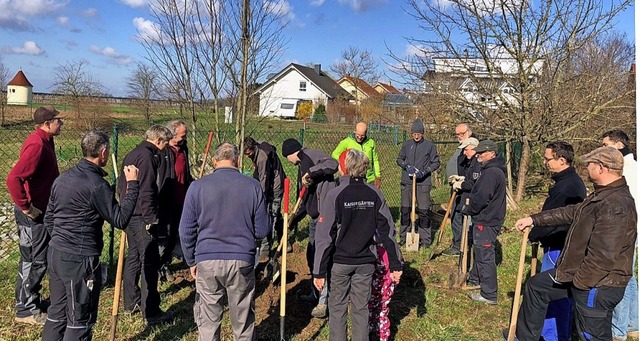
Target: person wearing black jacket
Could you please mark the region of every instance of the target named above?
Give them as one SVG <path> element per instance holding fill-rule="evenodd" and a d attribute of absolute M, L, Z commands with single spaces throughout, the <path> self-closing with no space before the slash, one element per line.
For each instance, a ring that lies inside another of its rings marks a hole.
<path fill-rule="evenodd" d="M 499 232 L 504 222 L 506 211 L 506 181 L 505 176 L 506 168 L 504 159 L 498 153 L 496 143 L 490 140 L 485 140 L 480 142 L 476 148 L 477 158 L 482 165 L 480 174 L 470 194 L 470 204 L 464 206 L 461 212 L 471 216 L 472 220 L 474 263 L 473 267 L 478 274 L 480 293 L 470 293 L 469 296 L 472 300 L 493 305 L 497 304 L 497 270 L 495 260 L 495 243 Z"/>
<path fill-rule="evenodd" d="M 321 207 L 317 225 L 315 258 L 313 270 L 315 287 L 320 291 L 325 288 L 328 272 L 330 272 L 329 326 L 330 340 L 347 340 L 347 309 L 350 301 L 352 340 L 369 340 L 369 310 L 368 303 L 371 290 L 371 284 L 377 252 L 375 247 L 378 241 L 387 249 L 392 281 L 398 283 L 402 274 L 402 266 L 399 248 L 395 241 L 395 227 L 392 215 L 380 190 L 365 181 L 366 172 L 370 163 L 365 154 L 352 148 L 347 154 L 345 162 L 346 176 L 341 176 L 339 186 L 329 191 Z"/>
<path fill-rule="evenodd" d="M 555 183 L 548 189 L 548 196 L 543 205 L 542 211 L 563 207 L 582 202 L 586 196 L 586 188 L 582 180 L 572 165 L 574 154 L 573 148 L 569 143 L 562 141 L 556 141 L 546 145 L 544 153 L 544 163 L 552 174 L 551 178 Z M 559 256 L 565 243 L 565 239 L 570 225 L 564 225 L 550 227 L 533 227 L 529 235 L 529 241 L 534 242 L 540 242 L 544 249 L 541 265 L 541 272 L 555 268 Z M 568 298 L 550 302 L 541 335 L 546 341 L 559 340 L 571 340 L 572 310 L 572 301 Z"/>
<path fill-rule="evenodd" d="M 264 238 L 260 242 L 260 257 L 269 257 L 275 231 L 279 239 L 282 233 L 283 221 L 281 211 L 281 206 L 284 190 L 284 180 L 286 175 L 277 154 L 276 147 L 265 141 L 256 141 L 249 136 L 244 139 L 244 155 L 248 157 L 254 164 L 254 169 L 253 178 L 259 181 L 264 194 L 271 221 L 272 231 Z M 290 252 L 288 247 L 287 252 Z"/>
<path fill-rule="evenodd" d="M 173 136 L 169 142 L 168 146 L 160 151 L 160 164 L 157 177 L 158 181 L 159 226 L 158 233 L 160 258 L 161 258 L 160 280 L 172 282 L 174 279 L 173 274 L 169 268 L 174 254 L 181 255 L 181 249 L 178 244 L 179 239 L 178 230 L 187 190 L 193 180 L 189 162 L 189 153 L 186 136 L 188 132 L 185 122 L 181 120 L 174 120 L 165 124 Z"/>
<path fill-rule="evenodd" d="M 145 133 L 145 140 L 124 157 L 124 164 L 135 165 L 139 170 L 140 195 L 133 214 L 126 228 L 128 243 L 128 252 L 123 272 L 124 310 L 133 313 L 141 311 L 145 320 L 149 325 L 171 321 L 173 317 L 171 313 L 164 313 L 160 308 L 160 296 L 157 289 L 158 281 L 158 271 L 161 267 L 158 242 L 159 217 L 158 194 L 158 169 L 160 165 L 160 151 L 166 147 L 173 136 L 168 128 L 160 125 L 153 125 Z M 123 176 L 121 176 L 118 185 L 121 201 L 125 192 L 126 184 Z M 141 283 L 141 287 L 138 286 L 138 279 Z"/>
<path fill-rule="evenodd" d="M 431 205 L 430 195 L 431 185 L 431 174 L 437 170 L 440 166 L 440 160 L 435 145 L 430 141 L 424 139 L 424 127 L 423 123 L 420 119 L 416 119 L 413 123 L 411 128 L 412 138 L 404 143 L 398 155 L 396 163 L 403 169 L 401 180 L 401 228 L 400 243 L 404 244 L 406 240 L 406 234 L 411 228 L 411 223 L 410 218 L 412 198 L 412 185 L 413 177 L 415 177 L 417 184 L 416 192 L 418 220 L 416 226 L 420 236 L 420 245 L 423 247 L 429 247 L 432 241 L 431 234 L 431 225 L 427 215 Z"/>
<path fill-rule="evenodd" d="M 42 336 L 44 341 L 63 340 L 92 340 L 92 326 L 96 323 L 102 279 L 100 257 L 103 247 L 103 224 L 106 219 L 113 227 L 124 228 L 132 215 L 139 194 L 138 169 L 132 165 L 125 165 L 123 170 L 126 187 L 120 207 L 115 199 L 113 190 L 104 178 L 107 174 L 102 168 L 109 162 L 109 137 L 105 132 L 89 131 L 82 139 L 81 146 L 84 158 L 79 161 L 77 165 L 60 175 L 53 184 L 50 198 L 44 219 L 44 223 L 51 236 L 48 252 L 48 266 L 51 303 Z"/>

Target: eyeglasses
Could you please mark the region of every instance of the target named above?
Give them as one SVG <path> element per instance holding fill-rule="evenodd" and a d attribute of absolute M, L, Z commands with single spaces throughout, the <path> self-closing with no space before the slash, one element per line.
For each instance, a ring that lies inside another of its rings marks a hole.
<path fill-rule="evenodd" d="M 457 132 L 456 131 L 455 136 L 463 136 L 469 131 L 467 130 L 463 131 L 465 132 Z"/>
<path fill-rule="evenodd" d="M 544 163 L 547 163 L 553 160 L 557 160 L 557 158 L 551 158 L 543 157 L 544 161 Z"/>

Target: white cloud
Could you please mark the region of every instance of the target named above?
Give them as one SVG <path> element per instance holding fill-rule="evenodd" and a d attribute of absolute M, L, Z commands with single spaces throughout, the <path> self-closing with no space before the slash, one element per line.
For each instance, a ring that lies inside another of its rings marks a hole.
<path fill-rule="evenodd" d="M 144 0 L 121 0 L 119 1 L 126 5 L 132 7 L 141 7 L 146 5 L 148 1 Z"/>
<path fill-rule="evenodd" d="M 25 41 L 21 47 L 6 47 L 2 48 L 2 52 L 9 54 L 16 54 L 37 55 L 42 55 L 46 52 L 38 46 L 34 41 Z"/>
<path fill-rule="evenodd" d="M 56 18 L 56 21 L 60 26 L 65 27 L 69 27 L 69 17 L 63 16 L 61 16 Z"/>
<path fill-rule="evenodd" d="M 357 12 L 362 12 L 366 11 L 372 7 L 377 5 L 379 4 L 383 4 L 388 2 L 388 0 L 338 0 L 338 2 L 342 5 L 347 5 Z"/>
<path fill-rule="evenodd" d="M 160 41 L 160 30 L 155 23 L 149 20 L 139 17 L 133 18 L 133 25 L 136 29 L 138 33 L 137 38 L 142 41 L 156 42 Z"/>
<path fill-rule="evenodd" d="M 275 1 L 266 1 L 262 4 L 266 7 L 267 11 L 275 15 L 284 20 L 290 21 L 296 18 L 293 12 L 293 8 L 287 0 L 277 0 Z"/>
<path fill-rule="evenodd" d="M 101 55 L 108 57 L 109 61 L 112 63 L 124 65 L 131 64 L 133 61 L 131 57 L 118 53 L 114 48 L 110 47 L 105 47 L 103 50 L 93 44 L 90 48 L 90 51 L 96 54 Z"/>
<path fill-rule="evenodd" d="M 85 17 L 95 17 L 99 14 L 98 13 L 96 8 L 89 8 L 81 12 L 81 15 Z"/>
<path fill-rule="evenodd" d="M 405 54 L 406 56 L 425 57 L 428 55 L 427 50 L 427 48 L 423 46 L 418 46 L 410 44 L 407 44 L 405 50 Z"/>
<path fill-rule="evenodd" d="M 309 4 L 311 5 L 309 6 L 313 6 L 318 7 L 324 4 L 325 0 L 311 0 Z"/>
<path fill-rule="evenodd" d="M 0 27 L 1 27 L 13 30 L 26 30 L 31 28 L 32 17 L 49 14 L 57 11 L 65 6 L 69 1 L 41 0 L 0 0 Z"/>

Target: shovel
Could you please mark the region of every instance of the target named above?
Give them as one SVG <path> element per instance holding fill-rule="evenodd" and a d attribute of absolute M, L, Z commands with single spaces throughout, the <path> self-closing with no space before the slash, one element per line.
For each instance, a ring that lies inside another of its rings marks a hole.
<path fill-rule="evenodd" d="M 285 339 L 284 335 L 285 327 L 286 305 L 286 268 L 287 256 L 286 249 L 281 247 L 285 243 L 287 242 L 288 230 L 288 217 L 290 179 L 286 178 L 285 177 L 284 186 L 285 193 L 284 198 L 283 214 L 284 218 L 283 233 L 282 239 L 279 247 L 282 251 L 282 261 L 281 272 L 285 274 L 281 276 L 280 301 L 280 340 L 284 341 Z M 295 205 L 297 206 L 302 196 L 302 194 Z M 301 194 L 304 192 L 305 187 L 302 188 Z M 277 256 L 277 251 L 275 256 Z"/>
<path fill-rule="evenodd" d="M 522 280 L 524 269 L 525 257 L 529 232 L 530 232 L 531 228 L 530 227 L 524 230 L 522 239 L 520 257 L 519 261 L 519 265 L 514 296 L 514 300 L 512 310 L 508 336 L 507 341 L 515 341 L 515 336 L 516 328 L 520 298 L 521 289 L 522 285 Z"/>
<path fill-rule="evenodd" d="M 436 250 L 441 241 L 444 231 L 446 225 L 452 209 L 456 196 L 456 192 L 454 190 L 453 192 L 450 199 L 442 222 L 439 228 L 438 238 L 437 236 L 436 242 L 432 249 L 428 258 L 427 257 L 427 262 L 429 262 L 432 258 L 435 253 Z"/>
<path fill-rule="evenodd" d="M 412 184 L 412 199 L 411 222 L 411 231 L 408 231 L 406 235 L 406 251 L 410 252 L 419 250 L 419 246 L 420 238 L 419 233 L 417 233 L 415 225 L 416 219 L 416 177 L 414 174 Z"/>
<path fill-rule="evenodd" d="M 273 273 L 271 281 L 274 285 L 281 274 L 280 270 L 280 266 L 277 260 L 279 253 L 283 252 L 283 260 L 286 250 L 282 251 L 288 240 L 288 202 L 289 204 L 288 195 L 288 188 L 285 188 L 285 204 L 283 207 L 284 224 L 283 229 L 283 234 L 274 255 L 267 266 L 268 266 L 267 271 Z M 302 187 L 300 193 L 292 211 L 293 215 L 296 213 L 306 193 L 307 187 Z M 287 233 L 284 231 L 287 230 Z"/>
<path fill-rule="evenodd" d="M 115 284 L 113 305 L 112 310 L 112 317 L 110 333 L 109 340 L 111 341 L 115 340 L 116 332 L 116 328 L 118 320 L 118 313 L 119 307 L 120 295 L 122 284 L 122 278 L 126 245 L 126 233 L 122 229 L 121 234 L 120 244 L 117 267 Z M 114 171 L 114 175 L 117 183 L 118 170 L 116 161 L 115 154 L 112 154 L 112 160 Z"/>
<path fill-rule="evenodd" d="M 450 275 L 449 284 L 450 288 L 458 288 L 462 287 L 464 289 L 466 283 L 467 269 L 468 247 L 468 231 L 469 233 L 468 224 L 469 215 L 463 215 L 463 227 L 461 239 L 461 249 L 462 253 L 459 262 L 459 267 L 458 272 L 455 272 Z M 467 199 L 467 205 L 469 200 Z"/>

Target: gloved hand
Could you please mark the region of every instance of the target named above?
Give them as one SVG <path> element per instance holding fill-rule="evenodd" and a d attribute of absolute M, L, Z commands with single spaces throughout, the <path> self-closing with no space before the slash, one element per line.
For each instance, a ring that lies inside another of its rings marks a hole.
<path fill-rule="evenodd" d="M 379 189 L 381 186 L 381 179 L 379 178 L 375 178 L 374 182 L 374 186 Z"/>
<path fill-rule="evenodd" d="M 457 175 L 452 175 L 448 177 L 448 182 L 451 186 L 456 181 Z"/>
<path fill-rule="evenodd" d="M 427 171 L 425 170 L 420 171 L 416 170 L 415 176 L 419 179 L 421 179 L 427 176 Z"/>
<path fill-rule="evenodd" d="M 28 210 L 22 210 L 23 213 L 33 220 L 36 220 L 42 213 L 42 211 L 31 204 Z"/>
<path fill-rule="evenodd" d="M 313 181 L 311 177 L 310 177 L 308 173 L 305 173 L 302 177 L 301 181 L 304 186 L 309 186 Z"/>
<path fill-rule="evenodd" d="M 464 181 L 464 177 L 462 177 L 462 180 L 458 180 L 454 181 L 452 185 L 452 189 L 455 191 L 460 191 L 461 189 L 462 184 Z"/>
<path fill-rule="evenodd" d="M 407 172 L 409 176 L 414 176 L 417 171 L 418 171 L 414 166 L 410 165 L 406 165 L 405 167 L 405 171 Z"/>

